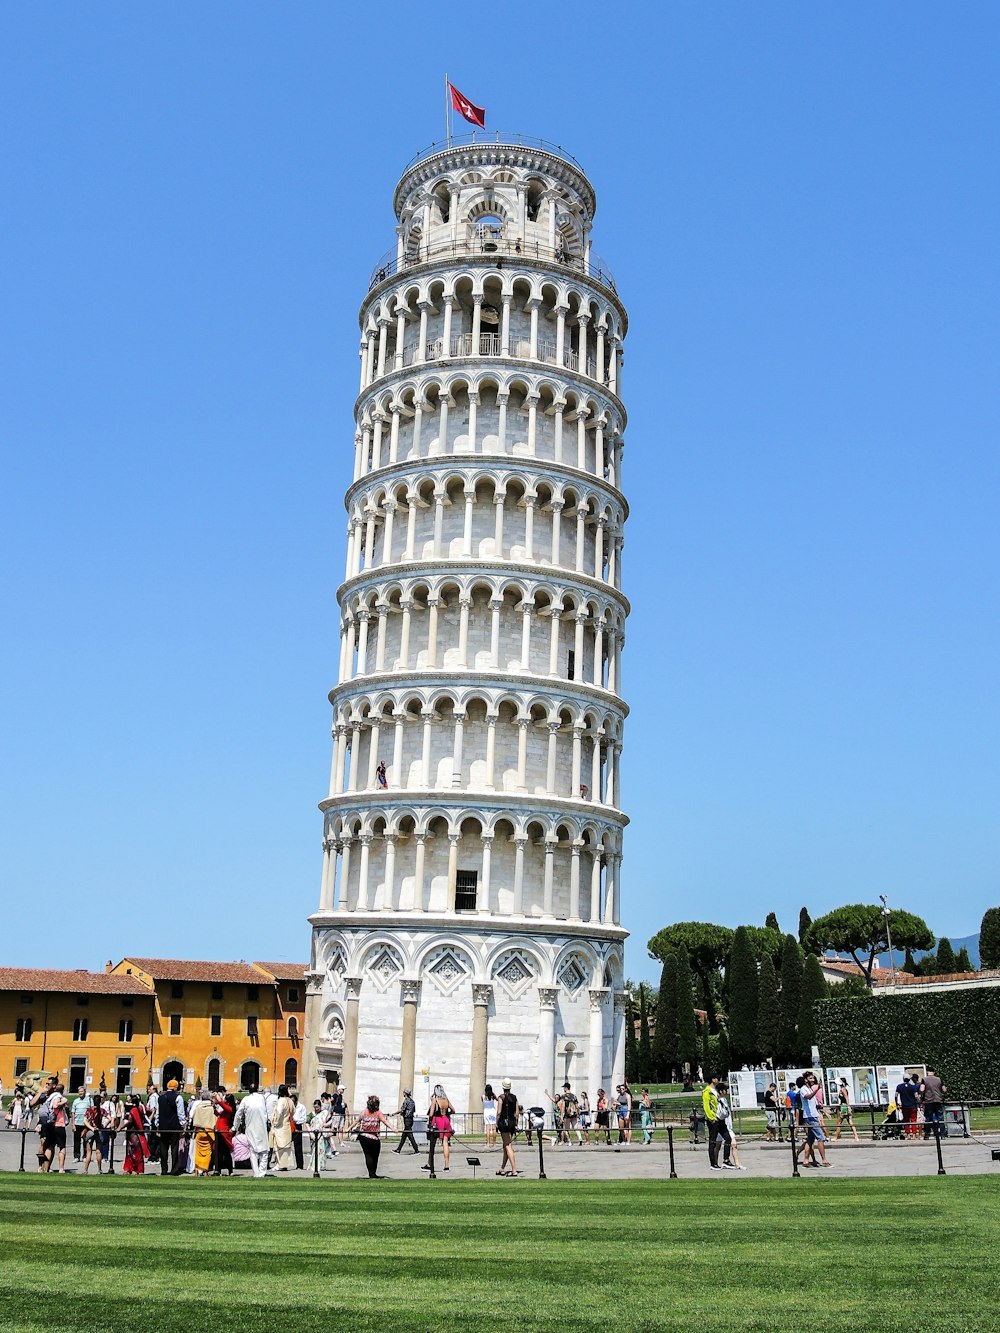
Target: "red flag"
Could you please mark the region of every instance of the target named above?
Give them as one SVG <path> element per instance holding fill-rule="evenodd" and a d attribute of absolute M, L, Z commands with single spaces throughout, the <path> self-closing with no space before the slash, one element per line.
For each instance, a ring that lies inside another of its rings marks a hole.
<path fill-rule="evenodd" d="M 453 108 L 469 122 L 481 128 L 485 128 L 485 109 L 474 105 L 460 92 L 449 81 L 448 86 L 450 91 Z"/>

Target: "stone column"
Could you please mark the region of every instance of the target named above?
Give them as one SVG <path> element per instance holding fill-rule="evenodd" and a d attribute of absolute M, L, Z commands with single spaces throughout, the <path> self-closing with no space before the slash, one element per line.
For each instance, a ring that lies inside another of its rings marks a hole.
<path fill-rule="evenodd" d="M 385 856 L 385 878 L 383 900 L 381 906 L 383 910 L 388 911 L 393 910 L 396 899 L 394 883 L 395 877 L 395 853 L 397 834 L 393 833 L 386 833 L 383 838 L 386 847 Z"/>
<path fill-rule="evenodd" d="M 625 1082 L 625 1033 L 626 995 L 623 991 L 614 993 L 613 1061 L 611 1085 L 616 1086 Z"/>
<path fill-rule="evenodd" d="M 402 1023 L 400 1069 L 398 1096 L 400 1105 L 405 1090 L 412 1090 L 415 1071 L 415 1048 L 417 1007 L 420 996 L 421 982 L 417 979 L 402 979 L 401 984 L 402 1014 Z"/>
<path fill-rule="evenodd" d="M 597 1089 L 603 1086 L 604 1020 L 605 999 L 608 993 L 607 988 L 591 988 L 589 992 L 590 1006 L 590 1026 L 588 1056 L 588 1067 L 589 1093 L 592 1107 L 596 1106 L 596 1097 Z"/>
<path fill-rule="evenodd" d="M 538 1076 L 537 1095 L 540 1105 L 546 1089 L 552 1092 L 554 1079 L 555 1061 L 555 1013 L 559 992 L 558 987 L 538 987 L 538 993 L 540 1006 L 538 1052 Z"/>
<path fill-rule="evenodd" d="M 570 912 L 569 910 L 570 921 L 580 921 L 580 855 L 583 844 L 581 840 L 575 839 L 571 847 Z"/>
<path fill-rule="evenodd" d="M 482 849 L 482 863 L 478 899 L 478 909 L 481 915 L 491 915 L 491 871 L 493 834 L 481 834 Z"/>
<path fill-rule="evenodd" d="M 345 982 L 347 994 L 341 1084 L 347 1088 L 347 1103 L 350 1108 L 361 1108 L 364 1100 L 359 1098 L 356 1086 L 360 996 L 363 982 L 362 977 L 346 977 Z"/>
<path fill-rule="evenodd" d="M 524 865 L 524 849 L 528 839 L 523 836 L 515 836 L 513 840 L 515 845 L 515 861 L 512 911 L 515 916 L 523 916 L 523 887 Z"/>
<path fill-rule="evenodd" d="M 316 1053 L 316 1044 L 321 1035 L 320 1029 L 322 1010 L 323 972 L 310 971 L 305 974 L 306 989 L 302 1044 L 302 1065 L 299 1083 L 300 1096 L 309 1104 L 314 1097 L 318 1097 L 321 1091 L 318 1080 L 318 1063 Z"/>
<path fill-rule="evenodd" d="M 333 907 L 333 895 L 336 866 L 336 840 L 332 837 L 326 837 L 323 841 L 323 868 L 321 884 L 320 911 L 330 911 Z"/>
<path fill-rule="evenodd" d="M 416 848 L 415 853 L 414 889 L 414 910 L 422 913 L 425 909 L 425 877 L 426 833 L 418 831 L 415 835 Z"/>
<path fill-rule="evenodd" d="M 494 989 L 490 983 L 473 983 L 472 988 L 474 1006 L 469 1080 L 467 1132 L 482 1132 L 482 1119 L 480 1098 L 486 1083 L 487 1069 L 489 1007 Z"/>
<path fill-rule="evenodd" d="M 496 729 L 498 714 L 487 714 L 486 772 L 485 785 L 487 790 L 495 790 L 495 761 Z"/>
<path fill-rule="evenodd" d="M 346 836 L 341 839 L 341 854 L 340 883 L 338 899 L 338 911 L 348 911 L 348 896 L 352 837 Z"/>

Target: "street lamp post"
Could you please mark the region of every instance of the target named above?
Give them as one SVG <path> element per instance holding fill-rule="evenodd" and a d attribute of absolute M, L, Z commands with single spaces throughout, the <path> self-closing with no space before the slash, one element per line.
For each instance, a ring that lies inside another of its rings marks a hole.
<path fill-rule="evenodd" d="M 890 924 L 890 911 L 885 894 L 879 894 L 885 919 L 886 931 L 892 982 L 893 988 L 896 986 L 896 971 L 892 946 Z"/>

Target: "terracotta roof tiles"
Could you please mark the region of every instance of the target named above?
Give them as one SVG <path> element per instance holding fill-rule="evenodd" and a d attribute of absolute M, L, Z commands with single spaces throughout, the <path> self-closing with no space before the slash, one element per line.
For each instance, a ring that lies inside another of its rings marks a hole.
<path fill-rule="evenodd" d="M 267 984 L 268 978 L 262 976 L 260 971 L 250 963 L 146 958 L 127 956 L 120 965 L 137 967 L 157 980 L 216 983 L 253 984 Z"/>
<path fill-rule="evenodd" d="M 263 962 L 255 960 L 255 966 L 265 972 L 278 981 L 303 983 L 309 966 L 303 962 L 299 964 L 284 962 Z"/>
<path fill-rule="evenodd" d="M 152 991 L 134 976 L 120 974 L 94 973 L 84 969 L 76 970 L 0 967 L 0 991 L 44 992 L 77 994 L 134 995 L 150 996 Z"/>

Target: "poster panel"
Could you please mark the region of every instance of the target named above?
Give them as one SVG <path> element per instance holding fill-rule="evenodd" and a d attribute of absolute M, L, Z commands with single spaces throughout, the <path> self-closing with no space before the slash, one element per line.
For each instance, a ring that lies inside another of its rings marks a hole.
<path fill-rule="evenodd" d="M 839 1083 L 842 1078 L 846 1081 L 849 1091 L 849 1101 L 851 1106 L 856 1107 L 878 1106 L 879 1102 L 875 1067 L 829 1067 L 825 1070 L 826 1078 L 827 1102 L 834 1107 L 839 1103 Z"/>
<path fill-rule="evenodd" d="M 761 1092 L 759 1101 L 756 1078 L 754 1071 L 730 1071 L 729 1078 L 730 1103 L 733 1110 L 752 1110 L 763 1104 Z"/>
<path fill-rule="evenodd" d="M 913 1063 L 904 1065 L 880 1065 L 876 1067 L 876 1074 L 881 1105 L 887 1105 L 894 1097 L 896 1088 L 902 1081 L 904 1076 L 916 1074 L 921 1080 L 926 1073 L 926 1065 Z"/>

